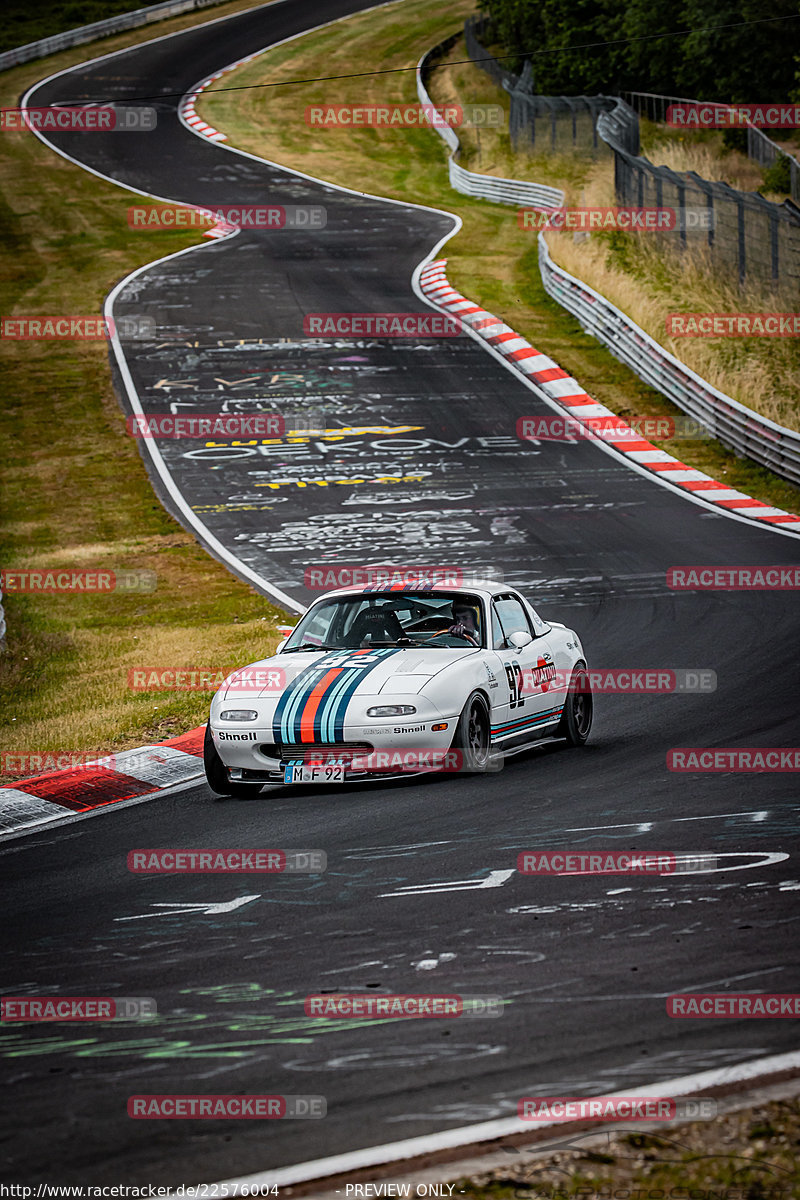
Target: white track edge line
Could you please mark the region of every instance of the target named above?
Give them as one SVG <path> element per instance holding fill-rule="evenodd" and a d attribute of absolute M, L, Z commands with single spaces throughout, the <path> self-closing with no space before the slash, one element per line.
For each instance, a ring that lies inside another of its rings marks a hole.
<path fill-rule="evenodd" d="M 412 276 L 412 287 L 419 300 L 447 316 L 454 315 L 420 290 L 419 279 L 421 272 L 432 263 L 445 244 L 461 230 L 463 222 L 459 215 L 448 210 L 359 191 L 321 178 L 256 155 L 229 144 L 218 143 L 222 149 L 260 163 L 265 163 L 278 169 L 330 188 L 339 191 L 402 206 L 436 213 L 450 217 L 456 226 L 441 238 L 437 244 L 416 267 Z M 724 509 L 661 477 L 660 473 L 647 471 L 625 454 L 599 439 L 596 443 L 603 451 L 635 472 L 685 500 L 716 514 L 744 524 L 751 528 L 765 529 L 793 539 L 800 539 L 800 533 L 772 524 L 761 523 L 757 519 L 739 516 L 732 510 Z M 530 390 L 552 410 L 563 417 L 565 410 L 550 398 L 519 369 L 513 362 L 502 355 L 466 323 L 462 321 L 462 329 L 481 345 L 519 379 L 523 380 Z M 287 42 L 314 32 L 319 29 L 351 18 L 343 17 L 254 52 L 254 58 Z M 180 109 L 182 100 L 179 105 L 178 114 L 187 131 L 199 137 L 203 136 L 184 121 Z M 386 8 L 389 4 L 381 4 L 361 11 L 370 12 L 377 8 Z M 203 80 L 187 92 L 187 97 L 199 89 Z M 476 302 L 465 297 L 472 304 L 483 307 Z"/>
<path fill-rule="evenodd" d="M 228 550 L 193 512 L 169 473 L 158 448 L 150 439 L 142 439 L 153 466 L 171 498 L 189 525 L 239 577 L 243 576 L 290 611 L 302 615 L 306 607 L 259 575 Z M 27 90 L 21 101 L 21 108 L 27 108 L 33 93 L 53 80 L 87 66 L 202 28 L 243 15 L 235 13 L 148 40 L 65 68 L 38 81 Z M 170 198 L 141 190 L 96 170 L 62 150 L 33 128 L 33 132 L 45 146 L 81 169 L 125 190 L 169 203 L 177 203 Z M 208 248 L 211 243 L 201 243 L 148 262 L 129 274 L 114 287 L 104 301 L 104 313 L 113 320 L 113 302 L 120 290 L 140 273 L 184 254 Z M 132 409 L 140 415 L 144 413 L 123 352 L 114 322 L 111 343 Z M 262 4 L 242 12 L 246 13 L 267 6 Z M 287 0 L 271 0 L 271 4 L 284 3 Z M 237 230 L 224 236 L 236 237 Z M 186 207 L 200 207 L 180 201 Z"/>
<path fill-rule="evenodd" d="M 259 575 L 239 559 L 219 541 L 189 507 L 167 469 L 158 447 L 149 439 L 143 439 L 154 468 L 171 498 L 190 526 L 199 533 L 209 547 L 240 576 L 244 576 L 290 611 L 302 615 L 306 607 Z M 26 108 L 34 91 L 59 77 L 94 64 L 176 36 L 240 16 L 238 12 L 155 38 L 64 68 L 38 81 L 27 90 L 21 101 L 21 107 Z M 96 170 L 60 149 L 34 128 L 33 132 L 46 146 L 81 169 L 128 191 L 170 203 L 176 203 L 170 198 L 141 190 Z M 209 243 L 191 246 L 142 265 L 119 282 L 105 298 L 104 313 L 113 320 L 113 302 L 123 287 L 142 272 L 181 255 L 208 248 Z M 143 409 L 120 343 L 114 322 L 111 343 L 133 412 L 144 415 Z M 331 25 L 403 1 L 391 0 L 389 4 L 378 4 L 301 32 L 256 51 L 257 55 Z M 195 83 L 177 103 L 176 113 L 181 124 L 191 133 L 209 142 L 207 137 L 188 124 L 181 111 L 187 97 L 197 92 L 200 85 Z M 414 205 L 347 189 L 336 189 L 391 203 L 433 211 L 422 205 Z M 251 155 L 255 161 L 268 163 L 290 174 L 303 174 Z M 314 182 L 326 184 L 312 176 L 303 176 Z M 448 239 L 444 238 L 436 247 L 436 251 Z M 237 237 L 238 230 L 225 236 Z M 287 0 L 272 0 L 272 3 L 283 3 Z M 187 207 L 200 207 L 180 201 Z M 266 5 L 256 5 L 250 12 Z M 217 142 L 223 149 L 233 149 Z M 459 229 L 462 222 L 456 217 Z"/>
<path fill-rule="evenodd" d="M 320 1179 L 373 1166 L 389 1164 L 451 1148 L 468 1147 L 477 1143 L 562 1124 L 557 1120 L 525 1121 L 516 1118 L 501 1118 L 495 1120 L 429 1134 L 285 1167 L 219 1181 L 226 1184 L 283 1186 Z M 623 1091 L 603 1094 L 610 1097 L 681 1096 L 730 1083 L 742 1082 L 792 1069 L 800 1069 L 800 1051 L 782 1054 L 675 1078 L 638 1088 L 627 1088 Z"/>
<path fill-rule="evenodd" d="M 196 775 L 179 782 L 143 795 L 103 804 L 87 812 L 75 813 L 63 808 L 64 816 L 56 815 L 52 818 L 46 818 L 37 825 L 32 825 L 7 833 L 0 833 L 0 856 L 5 844 L 26 837 L 47 833 L 58 828 L 103 815 L 109 812 L 131 807 L 170 795 L 176 794 L 188 788 L 197 786 L 198 782 L 204 780 L 205 776 L 202 761 L 198 758 L 200 766 Z"/>

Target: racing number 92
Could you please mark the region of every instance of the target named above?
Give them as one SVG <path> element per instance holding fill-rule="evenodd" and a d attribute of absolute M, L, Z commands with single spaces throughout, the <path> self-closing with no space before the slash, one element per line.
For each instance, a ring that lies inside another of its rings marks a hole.
<path fill-rule="evenodd" d="M 524 706 L 525 699 L 522 693 L 523 679 L 522 671 L 519 663 L 516 659 L 511 662 L 504 664 L 510 694 L 509 703 L 510 710 Z"/>

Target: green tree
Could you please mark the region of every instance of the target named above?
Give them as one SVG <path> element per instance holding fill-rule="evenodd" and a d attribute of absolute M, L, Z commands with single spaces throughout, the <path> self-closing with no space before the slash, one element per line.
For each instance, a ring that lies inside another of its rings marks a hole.
<path fill-rule="evenodd" d="M 590 94 L 627 89 L 726 101 L 786 101 L 800 95 L 800 0 L 682 0 L 670 7 L 643 0 L 510 0 L 485 0 L 485 10 L 492 19 L 496 38 L 508 50 L 531 58 L 537 90 L 544 94 Z M 680 36 L 664 38 L 655 35 L 674 33 Z"/>
<path fill-rule="evenodd" d="M 682 57 L 683 38 L 664 36 L 687 28 L 683 2 L 670 7 L 656 5 L 650 0 L 631 0 L 626 8 L 623 24 L 624 36 L 630 40 L 624 50 L 624 89 L 671 95 L 677 94 L 677 79 L 676 68 Z"/>
<path fill-rule="evenodd" d="M 800 5 L 797 0 L 685 0 L 686 27 L 695 30 L 684 40 L 677 81 L 684 94 L 702 99 L 745 102 L 787 101 L 795 84 L 795 56 L 800 39 Z M 742 26 L 740 22 L 758 22 L 770 18 L 792 18 Z M 729 28 L 709 29 L 710 26 L 734 26 Z"/>

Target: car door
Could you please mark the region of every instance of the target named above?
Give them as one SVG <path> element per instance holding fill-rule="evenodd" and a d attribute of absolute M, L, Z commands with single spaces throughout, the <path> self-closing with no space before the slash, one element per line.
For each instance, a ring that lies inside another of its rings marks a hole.
<path fill-rule="evenodd" d="M 494 596 L 491 602 L 491 629 L 492 649 L 497 657 L 500 670 L 502 704 L 496 704 L 493 716 L 493 738 L 509 745 L 536 738 L 559 718 L 564 697 L 550 694 L 551 685 L 556 676 L 556 668 L 547 633 L 536 634 L 521 598 L 513 591 Z"/>

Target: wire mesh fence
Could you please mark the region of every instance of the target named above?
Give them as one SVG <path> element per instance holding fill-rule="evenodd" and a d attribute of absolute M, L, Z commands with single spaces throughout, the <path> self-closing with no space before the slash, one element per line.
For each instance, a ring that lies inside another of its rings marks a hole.
<path fill-rule="evenodd" d="M 747 130 L 747 152 L 750 159 L 756 161 L 761 167 L 770 167 L 782 156 L 786 157 L 789 165 L 790 187 L 791 198 L 794 203 L 800 205 L 800 163 L 794 156 L 789 155 L 760 129 L 750 125 Z"/>
<path fill-rule="evenodd" d="M 747 125 L 746 130 L 746 147 L 748 157 L 763 167 L 770 167 L 780 156 L 784 156 L 789 160 L 790 174 L 790 194 L 793 202 L 800 204 L 800 164 L 795 157 L 787 153 L 761 129 L 754 125 Z M 654 123 L 666 123 L 668 110 L 672 105 L 695 107 L 704 107 L 704 102 L 687 98 L 640 92 L 623 92 L 622 96 L 635 111 Z M 728 105 L 714 105 L 726 109 Z"/>
<path fill-rule="evenodd" d="M 489 56 L 484 44 L 492 35 L 488 19 L 477 15 L 465 21 L 465 43 L 470 58 L 505 88 L 510 98 L 510 137 L 516 149 L 578 152 L 596 157 L 613 153 L 616 201 L 621 205 L 676 209 L 676 234 L 663 243 L 680 254 L 691 240 L 696 248 L 701 241 L 711 271 L 738 284 L 755 281 L 773 291 L 796 295 L 800 287 L 800 208 L 790 200 L 775 204 L 755 192 L 740 191 L 720 181 L 709 181 L 692 172 L 677 172 L 665 166 L 657 166 L 640 154 L 639 115 L 656 122 L 666 120 L 667 107 L 675 103 L 697 104 L 684 98 L 627 92 L 624 97 L 547 97 L 534 94 L 534 77 L 529 60 L 525 62 L 521 76 L 511 73 Z M 752 125 L 747 132 L 751 158 L 770 166 L 783 151 Z M 800 185 L 800 166 L 791 159 L 792 189 Z"/>
<path fill-rule="evenodd" d="M 460 165 L 458 159 L 461 153 L 461 142 L 454 129 L 446 124 L 437 124 L 436 131 L 451 150 L 448 162 L 449 183 L 455 190 L 466 195 L 487 199 L 497 203 L 519 206 L 530 206 L 550 208 L 562 205 L 564 200 L 563 191 L 534 182 L 512 179 L 489 174 L 471 172 Z M 446 54 L 459 38 L 455 35 L 433 47 L 423 55 L 417 67 L 417 91 L 420 102 L 426 109 L 434 105 L 427 89 L 431 70 Z"/>
<path fill-rule="evenodd" d="M 544 96 L 535 94 L 533 74 L 530 62 L 526 60 L 521 76 L 517 75 L 490 56 L 479 39 L 489 28 L 486 18 L 470 17 L 465 22 L 464 34 L 468 56 L 510 94 L 510 138 L 515 149 L 528 149 L 534 152 L 570 152 L 576 148 L 594 157 L 609 154 L 610 150 L 597 133 L 597 120 L 601 113 L 614 107 L 615 99 L 601 96 L 591 97 Z"/>

